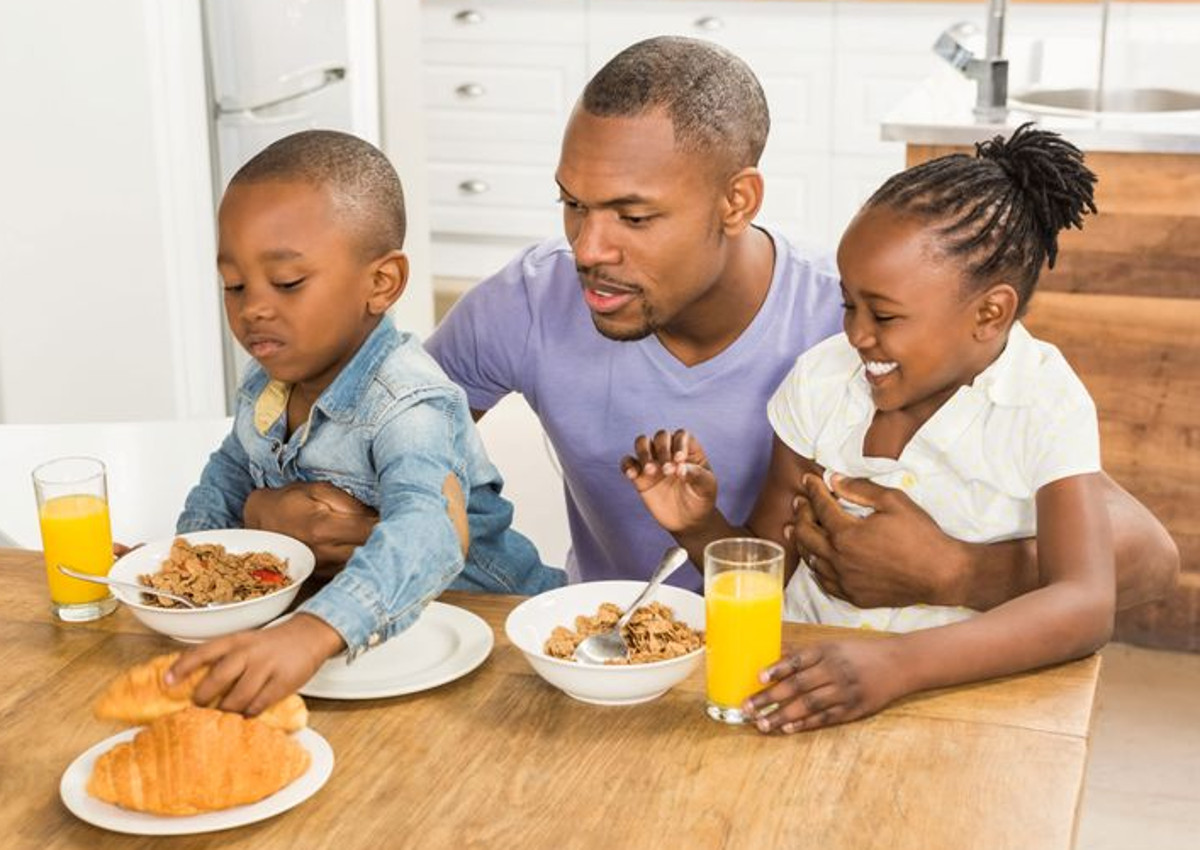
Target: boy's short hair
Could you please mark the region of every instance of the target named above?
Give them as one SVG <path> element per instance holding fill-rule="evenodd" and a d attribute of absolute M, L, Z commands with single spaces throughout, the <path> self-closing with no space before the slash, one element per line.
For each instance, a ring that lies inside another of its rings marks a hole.
<path fill-rule="evenodd" d="M 671 120 L 678 149 L 715 153 L 731 171 L 757 165 L 766 143 L 770 123 L 768 105 L 760 83 L 748 66 L 733 53 L 711 42 L 684 37 L 660 36 L 636 43 L 622 50 L 594 75 L 584 90 L 580 103 L 588 113 L 602 117 L 639 115 L 650 109 L 662 108 Z"/>
<path fill-rule="evenodd" d="M 230 181 L 230 186 L 267 181 L 299 181 L 327 188 L 338 210 L 347 216 L 349 227 L 358 233 L 367 256 L 374 257 L 403 248 L 406 226 L 406 217 L 402 185 L 396 172 L 384 153 L 373 145 L 351 134 L 330 130 L 307 130 L 290 135 L 273 143 L 257 154 L 238 170 Z"/>

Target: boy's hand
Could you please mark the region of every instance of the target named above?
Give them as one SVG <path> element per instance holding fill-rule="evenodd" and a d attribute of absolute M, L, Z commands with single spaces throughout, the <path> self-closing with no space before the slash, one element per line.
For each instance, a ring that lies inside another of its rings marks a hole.
<path fill-rule="evenodd" d="M 902 673 L 891 652 L 891 640 L 844 640 L 807 647 L 767 668 L 759 679 L 770 686 L 747 699 L 743 709 L 755 722 L 760 731 L 790 733 L 833 725 L 854 720 L 873 714 L 907 692 Z"/>
<path fill-rule="evenodd" d="M 183 653 L 167 673 L 167 685 L 184 680 L 194 670 L 209 664 L 209 672 L 196 688 L 192 698 L 197 705 L 206 705 L 220 697 L 219 708 L 254 716 L 295 691 L 311 678 L 324 661 L 344 648 L 342 637 L 322 620 L 309 614 L 299 613 L 281 625 L 254 631 L 246 631 L 213 640 Z"/>
<path fill-rule="evenodd" d="M 645 505 L 657 522 L 666 530 L 673 533 L 685 533 L 703 525 L 716 507 L 717 483 L 703 448 L 686 430 L 677 430 L 672 433 L 660 429 L 652 439 L 640 434 L 634 442 L 635 455 L 622 458 L 621 470 L 637 489 Z"/>
<path fill-rule="evenodd" d="M 291 484 L 281 488 L 255 490 L 248 496 L 243 512 L 244 527 L 279 532 L 302 541 L 313 550 L 319 575 L 330 576 L 349 560 L 355 549 L 365 543 L 378 521 L 378 513 L 335 486 L 325 482 Z"/>

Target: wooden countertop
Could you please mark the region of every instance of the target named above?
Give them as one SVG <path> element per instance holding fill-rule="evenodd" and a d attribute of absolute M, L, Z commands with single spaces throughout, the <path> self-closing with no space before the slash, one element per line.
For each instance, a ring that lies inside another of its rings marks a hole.
<path fill-rule="evenodd" d="M 349 702 L 310 699 L 311 726 L 329 741 L 337 758 L 332 778 L 320 792 L 297 808 L 267 821 L 225 832 L 171 839 L 170 847 L 497 847 L 547 848 L 659 846 L 747 848 L 794 847 L 953 850 L 1071 848 L 1076 824 L 1099 666 L 1097 656 L 1034 673 L 912 698 L 867 721 L 782 739 L 717 724 L 704 716 L 702 671 L 655 702 L 626 708 L 597 707 L 573 701 L 538 678 L 503 634 L 503 620 L 519 598 L 447 593 L 443 600 L 474 611 L 492 625 L 497 639 L 491 658 L 469 676 L 434 690 L 395 699 Z M 146 630 L 122 609 L 95 624 L 65 625 L 51 620 L 40 553 L 0 549 L 0 832 L 6 843 L 35 847 L 152 847 L 165 840 L 108 833 L 73 818 L 57 796 L 61 773 L 78 754 L 117 730 L 91 717 L 89 704 L 120 670 L 179 645 Z M 839 632 L 835 629 L 787 624 L 784 642 L 799 646 Z"/>

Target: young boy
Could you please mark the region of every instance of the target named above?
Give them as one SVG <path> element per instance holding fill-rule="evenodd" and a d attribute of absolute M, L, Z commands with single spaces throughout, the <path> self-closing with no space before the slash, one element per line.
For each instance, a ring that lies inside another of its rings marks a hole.
<path fill-rule="evenodd" d="M 345 648 L 350 658 L 410 626 L 427 603 L 448 587 L 530 594 L 564 583 L 564 573 L 543 566 L 532 544 L 510 528 L 513 507 L 500 495 L 502 480 L 486 456 L 462 391 L 449 380 L 412 335 L 398 331 L 385 313 L 403 293 L 409 267 L 402 251 L 406 214 L 399 179 L 383 153 L 364 141 L 336 131 L 305 131 L 271 144 L 235 174 L 220 205 L 218 268 L 223 281 L 226 316 L 235 337 L 254 359 L 239 386 L 233 431 L 211 457 L 178 522 L 178 532 L 241 526 L 246 498 L 257 488 L 279 488 L 295 482 L 326 481 L 380 512 L 379 524 L 338 574 L 279 627 L 227 636 L 185 653 L 167 675 L 170 682 L 207 663 L 213 668 L 194 696 L 201 704 L 224 693 L 221 708 L 254 714 L 304 684 L 325 660 Z"/>

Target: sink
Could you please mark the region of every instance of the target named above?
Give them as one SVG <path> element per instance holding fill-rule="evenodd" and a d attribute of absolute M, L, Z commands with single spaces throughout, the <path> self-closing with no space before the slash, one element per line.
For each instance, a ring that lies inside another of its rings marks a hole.
<path fill-rule="evenodd" d="M 1118 113 L 1165 113 L 1200 110 L 1200 92 L 1155 88 L 1113 89 L 1103 92 L 1103 110 L 1097 109 L 1096 89 L 1078 88 L 1031 90 L 1014 94 L 1009 99 L 1009 109 L 1043 113 L 1071 114 Z"/>

